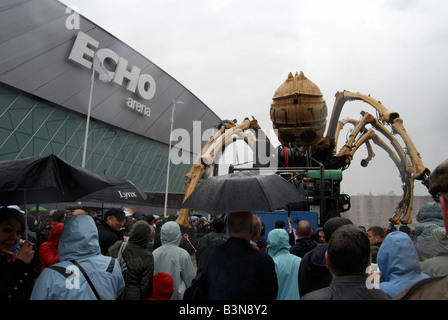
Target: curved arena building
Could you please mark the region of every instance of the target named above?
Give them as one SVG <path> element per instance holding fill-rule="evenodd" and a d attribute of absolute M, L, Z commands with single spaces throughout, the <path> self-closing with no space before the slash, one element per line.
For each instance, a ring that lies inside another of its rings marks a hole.
<path fill-rule="evenodd" d="M 183 161 L 171 162 L 169 188 L 171 213 L 183 197 L 185 176 L 200 146 L 193 146 L 193 135 L 200 138 L 206 130 L 214 129 L 220 122 L 220 118 L 192 93 L 154 63 L 88 19 L 79 15 L 79 28 L 67 28 L 67 20 L 71 12 L 65 5 L 55 0 L 31 1 L 3 0 L 0 4 L 0 160 L 8 160 L 41 155 L 54 154 L 79 167 L 83 164 L 84 145 L 86 129 L 88 133 L 84 163 L 86 168 L 98 173 L 104 173 L 129 179 L 148 194 L 147 205 L 163 211 L 163 206 L 167 172 L 171 114 L 174 101 L 182 101 L 184 105 L 176 107 L 174 129 L 188 133 L 187 139 L 172 140 L 173 152 L 182 153 Z"/>

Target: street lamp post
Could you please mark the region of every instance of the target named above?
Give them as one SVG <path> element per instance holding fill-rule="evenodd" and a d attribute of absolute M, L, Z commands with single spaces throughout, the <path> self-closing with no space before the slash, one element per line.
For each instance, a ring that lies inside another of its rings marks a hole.
<path fill-rule="evenodd" d="M 176 104 L 184 104 L 184 102 L 183 101 L 179 101 L 173 100 L 172 110 L 171 121 L 170 130 L 169 145 L 169 149 L 167 165 L 167 169 L 166 186 L 165 195 L 164 212 L 164 216 L 168 215 L 167 214 L 167 205 L 168 197 L 169 177 L 170 168 L 171 156 L 171 143 L 172 135 L 174 120 L 174 116 Z"/>

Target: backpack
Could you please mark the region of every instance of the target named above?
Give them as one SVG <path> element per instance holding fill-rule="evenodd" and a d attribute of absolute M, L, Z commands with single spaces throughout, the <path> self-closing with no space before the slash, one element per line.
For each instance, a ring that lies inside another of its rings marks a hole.
<path fill-rule="evenodd" d="M 127 274 L 128 270 L 127 264 L 122 254 L 127 244 L 124 240 L 118 252 L 117 258 L 116 258 L 119 263 L 122 273 L 123 278 L 126 283 L 127 278 Z"/>

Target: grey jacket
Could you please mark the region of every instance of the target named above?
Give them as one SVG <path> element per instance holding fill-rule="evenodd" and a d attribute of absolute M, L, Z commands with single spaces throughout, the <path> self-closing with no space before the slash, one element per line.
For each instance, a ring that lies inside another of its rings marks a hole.
<path fill-rule="evenodd" d="M 153 251 L 154 261 L 154 274 L 161 272 L 167 273 L 172 276 L 173 280 L 174 291 L 170 300 L 182 300 L 185 290 L 190 286 L 192 281 L 196 274 L 190 255 L 186 250 L 179 247 L 182 235 L 178 223 L 174 221 L 171 221 L 164 224 L 161 229 L 161 241 L 162 245 Z"/>
<path fill-rule="evenodd" d="M 436 228 L 445 226 L 442 217 L 442 213 L 440 204 L 435 202 L 426 202 L 418 213 L 417 218 L 418 222 L 415 227 L 415 236 L 417 241 L 416 244 L 417 251 L 420 257 L 420 261 L 432 257 L 431 250 L 431 232 Z"/>
<path fill-rule="evenodd" d="M 440 276 L 448 274 L 448 237 L 446 233 L 445 228 L 441 227 L 433 230 L 431 233 L 432 258 L 427 259 L 420 264 L 422 271 L 430 276 Z"/>

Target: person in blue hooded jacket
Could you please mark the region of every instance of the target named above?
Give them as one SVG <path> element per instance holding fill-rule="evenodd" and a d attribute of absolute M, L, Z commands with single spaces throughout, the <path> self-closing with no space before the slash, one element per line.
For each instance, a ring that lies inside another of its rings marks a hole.
<path fill-rule="evenodd" d="M 31 296 L 31 300 L 94 300 L 99 299 L 104 300 L 114 300 L 118 298 L 122 292 L 125 286 L 119 263 L 114 258 L 103 256 L 100 250 L 97 227 L 92 217 L 85 215 L 78 215 L 66 220 L 59 242 L 59 262 L 45 269 L 36 280 Z M 80 270 L 72 261 L 73 260 L 79 264 L 90 279 L 99 296 L 97 299 L 93 290 Z"/>
<path fill-rule="evenodd" d="M 278 287 L 278 291 L 276 300 L 295 300 L 300 299 L 298 283 L 298 273 L 301 261 L 301 258 L 289 252 L 289 236 L 286 230 L 282 229 L 274 229 L 268 233 L 268 253 L 273 258 L 275 265 L 275 270 L 277 275 Z"/>
<path fill-rule="evenodd" d="M 419 264 L 418 255 L 414 245 L 411 239 L 406 233 L 400 231 L 396 231 L 391 233 L 386 237 L 379 250 L 377 258 L 378 266 L 381 273 L 379 288 L 393 297 L 395 296 L 408 287 L 416 282 L 429 277 L 429 276 L 423 273 Z"/>

